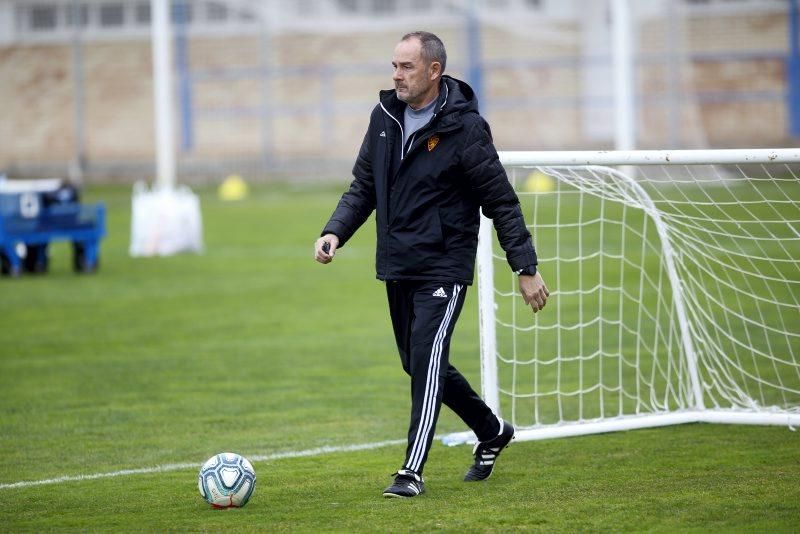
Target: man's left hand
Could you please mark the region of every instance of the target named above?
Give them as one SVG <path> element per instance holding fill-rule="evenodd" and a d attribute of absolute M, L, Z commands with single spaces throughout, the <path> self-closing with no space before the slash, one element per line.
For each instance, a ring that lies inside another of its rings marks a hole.
<path fill-rule="evenodd" d="M 543 309 L 549 296 L 549 292 L 540 273 L 538 272 L 534 275 L 519 275 L 519 281 L 520 291 L 526 304 L 530 305 L 534 313 Z"/>

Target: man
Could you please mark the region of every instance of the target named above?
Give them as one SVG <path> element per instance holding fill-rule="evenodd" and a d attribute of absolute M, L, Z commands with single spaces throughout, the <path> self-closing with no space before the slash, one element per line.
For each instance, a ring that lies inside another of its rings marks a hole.
<path fill-rule="evenodd" d="M 514 437 L 514 427 L 496 416 L 449 361 L 450 338 L 464 301 L 467 286 L 472 283 L 477 243 L 480 207 L 493 222 L 511 268 L 519 275 L 520 292 L 535 313 L 544 307 L 549 293 L 537 269 L 537 257 L 516 196 L 499 161 L 488 125 L 479 114 L 475 96 L 468 84 L 444 75 L 446 52 L 441 40 L 429 32 L 414 32 L 404 36 L 393 51 L 394 90 L 381 91 L 353 170 L 354 179 L 315 244 L 315 260 L 326 265 L 375 209 L 377 230 L 376 278 L 385 281 L 391 317 L 403 368 L 411 377 L 411 417 L 405 461 L 384 493 L 385 497 L 412 497 L 424 492 L 423 472 L 442 402 L 454 411 L 475 433 L 479 441 L 474 450 L 474 463 L 465 476 L 466 481 L 485 480 L 493 471 L 495 459 Z"/>

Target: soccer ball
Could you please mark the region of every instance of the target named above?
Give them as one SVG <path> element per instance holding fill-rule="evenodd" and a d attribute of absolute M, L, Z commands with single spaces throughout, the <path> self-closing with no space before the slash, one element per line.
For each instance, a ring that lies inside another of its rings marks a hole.
<path fill-rule="evenodd" d="M 200 469 L 198 483 L 200 494 L 207 502 L 216 508 L 242 507 L 248 502 L 254 491 L 256 480 L 256 474 L 250 462 L 245 458 L 235 453 L 225 452 L 213 456 L 206 461 Z"/>

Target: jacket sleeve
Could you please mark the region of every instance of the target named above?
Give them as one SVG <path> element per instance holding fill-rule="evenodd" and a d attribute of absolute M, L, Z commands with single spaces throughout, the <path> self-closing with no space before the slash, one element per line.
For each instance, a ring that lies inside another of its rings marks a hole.
<path fill-rule="evenodd" d="M 339 237 L 339 249 L 343 246 L 366 220 L 375 208 L 376 200 L 374 178 L 369 151 L 370 128 L 365 136 L 353 169 L 354 178 L 348 190 L 343 195 L 329 220 L 320 235 L 331 233 Z"/>
<path fill-rule="evenodd" d="M 486 217 L 492 219 L 500 243 L 511 269 L 515 271 L 538 264 L 537 255 L 532 241 L 532 237 L 526 226 L 518 198 L 507 177 L 505 170 L 500 161 L 493 143 L 488 124 L 480 117 L 468 130 L 462 158 L 465 173 L 470 183 L 471 188 Z"/>

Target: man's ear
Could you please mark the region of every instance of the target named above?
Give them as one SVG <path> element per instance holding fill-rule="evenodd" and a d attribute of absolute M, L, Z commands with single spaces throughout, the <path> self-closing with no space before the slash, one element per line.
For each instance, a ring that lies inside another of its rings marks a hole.
<path fill-rule="evenodd" d="M 433 61 L 430 65 L 429 70 L 430 80 L 433 80 L 441 76 L 441 65 L 438 61 Z"/>

